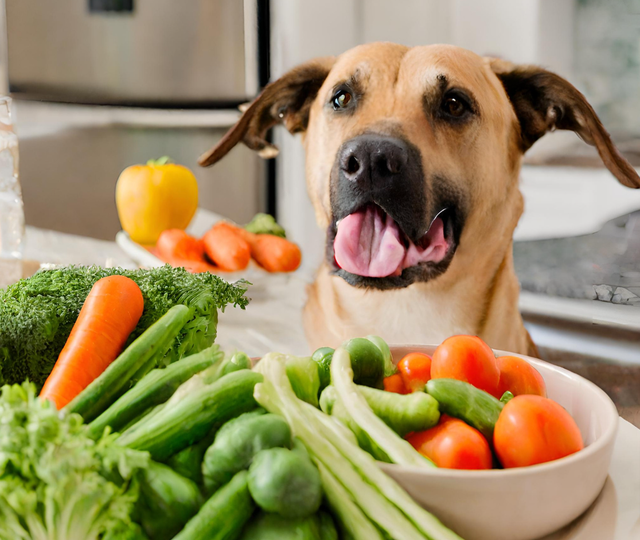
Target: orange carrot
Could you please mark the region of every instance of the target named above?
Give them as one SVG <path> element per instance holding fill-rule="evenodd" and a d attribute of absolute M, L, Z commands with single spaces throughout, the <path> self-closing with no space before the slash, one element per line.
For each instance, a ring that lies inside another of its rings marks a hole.
<path fill-rule="evenodd" d="M 244 240 L 242 236 L 235 231 L 233 227 L 228 225 L 224 222 L 220 222 L 215 225 L 204 235 L 203 240 L 205 251 L 208 257 L 219 267 L 223 270 L 230 271 L 237 271 L 245 269 L 248 265 L 251 257 L 251 250 L 249 244 Z"/>
<path fill-rule="evenodd" d="M 205 262 L 204 257 L 204 247 L 202 241 L 187 234 L 184 230 L 178 229 L 169 229 L 162 232 L 156 244 L 156 249 L 159 256 L 163 261 L 171 263 L 174 259 L 197 261 Z"/>
<path fill-rule="evenodd" d="M 290 272 L 296 270 L 299 266 L 301 262 L 301 253 L 299 247 L 295 244 L 283 238 L 269 234 L 255 234 L 250 242 L 251 250 L 251 254 L 255 261 L 266 270 L 270 272 Z"/>
<path fill-rule="evenodd" d="M 245 229 L 230 222 L 226 221 L 218 221 L 213 227 L 227 229 L 235 233 L 244 239 L 249 244 L 253 238 L 257 235 L 250 232 Z"/>
<path fill-rule="evenodd" d="M 221 270 L 221 269 L 203 260 L 179 259 L 172 258 L 166 261 L 175 268 L 180 267 L 184 268 L 191 273 L 216 272 Z"/>
<path fill-rule="evenodd" d="M 251 257 L 261 266 L 266 270 L 270 272 L 290 272 L 296 270 L 299 266 L 301 262 L 301 253 L 299 247 L 295 244 L 283 238 L 274 235 L 266 234 L 255 234 L 248 231 L 229 222 L 221 221 L 214 226 L 215 229 L 226 230 L 234 233 L 245 240 L 250 246 Z M 215 263 L 221 265 L 212 258 Z M 211 256 L 207 250 L 207 255 Z"/>
<path fill-rule="evenodd" d="M 143 296 L 137 284 L 129 278 L 118 274 L 100 279 L 95 283 L 86 299 L 69 337 L 41 391 L 40 398 L 52 401 L 58 410 L 64 407 L 106 369 L 115 360 L 122 350 L 130 334 L 136 326 L 142 314 L 144 305 Z"/>

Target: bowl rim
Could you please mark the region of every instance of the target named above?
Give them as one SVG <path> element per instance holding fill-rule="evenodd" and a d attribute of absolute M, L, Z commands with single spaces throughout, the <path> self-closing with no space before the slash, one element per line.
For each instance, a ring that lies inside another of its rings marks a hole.
<path fill-rule="evenodd" d="M 608 395 L 597 385 L 581 376 L 566 369 L 543 360 L 524 355 L 501 350 L 493 349 L 496 356 L 517 356 L 536 366 L 541 366 L 571 378 L 576 378 L 597 394 L 604 398 L 612 420 L 601 435 L 593 442 L 578 452 L 553 461 L 529 466 L 506 469 L 468 470 L 449 469 L 433 467 L 427 468 L 380 462 L 381 467 L 413 474 L 422 474 L 465 479 L 483 479 L 510 478 L 528 476 L 539 473 L 546 473 L 565 466 L 569 466 L 584 461 L 613 443 L 619 425 L 619 416 L 616 406 Z M 397 348 L 409 349 L 415 348 L 417 352 L 427 347 L 435 349 L 438 345 L 424 344 L 389 344 L 392 353 Z"/>

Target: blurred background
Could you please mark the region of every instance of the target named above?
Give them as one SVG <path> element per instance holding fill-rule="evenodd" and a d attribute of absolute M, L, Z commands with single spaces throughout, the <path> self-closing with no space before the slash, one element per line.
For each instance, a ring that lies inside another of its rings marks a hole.
<path fill-rule="evenodd" d="M 304 271 L 312 274 L 323 254 L 323 233 L 315 224 L 304 181 L 304 156 L 298 140 L 279 127 L 271 135 L 282 151 L 276 160 L 264 161 L 241 145 L 212 169 L 200 169 L 195 162 L 238 118 L 237 106 L 252 99 L 266 83 L 311 57 L 338 54 L 360 43 L 383 40 L 412 45 L 452 43 L 485 55 L 499 56 L 515 62 L 540 64 L 569 79 L 587 96 L 621 150 L 634 166 L 640 166 L 640 0 L 325 0 L 318 2 L 283 0 L 4 0 L 0 41 L 0 88 L 14 98 L 14 124 L 20 146 L 20 173 L 27 226 L 111 241 L 120 228 L 114 201 L 114 184 L 123 168 L 165 154 L 194 171 L 200 186 L 200 206 L 244 224 L 258 211 L 273 213 L 304 251 Z M 619 406 L 633 408 L 640 384 L 640 193 L 621 187 L 600 163 L 597 153 L 571 133 L 556 132 L 545 137 L 528 152 L 521 180 L 527 211 L 516 232 L 515 261 L 523 291 L 521 305 L 529 329 L 545 357 L 587 375 L 616 396 Z"/>

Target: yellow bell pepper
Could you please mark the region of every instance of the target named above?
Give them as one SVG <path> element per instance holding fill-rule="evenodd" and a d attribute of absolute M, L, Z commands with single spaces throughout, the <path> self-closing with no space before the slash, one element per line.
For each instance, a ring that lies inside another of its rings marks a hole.
<path fill-rule="evenodd" d="M 188 168 L 168 162 L 170 158 L 164 157 L 157 160 L 149 160 L 146 165 L 134 165 L 127 168 L 121 173 L 116 185 L 116 204 L 122 228 L 129 234 L 132 240 L 141 244 L 154 245 L 164 229 L 185 229 L 195 214 L 198 204 L 198 187 L 196 178 Z"/>

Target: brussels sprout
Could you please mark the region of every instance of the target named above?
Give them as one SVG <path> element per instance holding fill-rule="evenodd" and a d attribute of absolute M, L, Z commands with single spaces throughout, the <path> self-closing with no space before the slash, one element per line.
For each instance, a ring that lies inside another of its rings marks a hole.
<path fill-rule="evenodd" d="M 250 492 L 254 500 L 263 510 L 280 515 L 287 518 L 300 518 L 309 516 L 317 512 L 321 503 L 323 493 L 319 472 L 309 457 L 298 451 L 293 451 L 283 448 L 272 448 L 260 452 L 255 458 L 249 469 L 248 483 Z"/>

